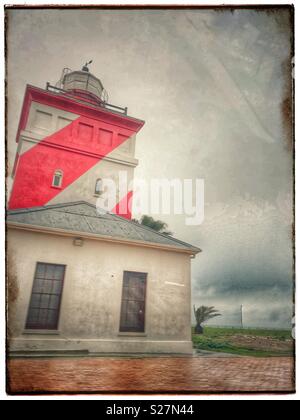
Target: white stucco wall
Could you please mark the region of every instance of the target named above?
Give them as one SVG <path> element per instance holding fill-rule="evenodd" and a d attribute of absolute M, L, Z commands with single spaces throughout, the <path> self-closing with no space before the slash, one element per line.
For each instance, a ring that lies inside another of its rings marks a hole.
<path fill-rule="evenodd" d="M 10 285 L 14 290 L 14 298 L 9 304 L 9 328 L 11 337 L 9 341 L 11 351 L 68 350 L 88 350 L 91 352 L 142 353 L 190 353 L 192 349 L 191 341 L 190 256 L 177 252 L 85 239 L 82 247 L 74 246 L 73 238 L 49 234 L 8 229 L 8 259 L 10 278 Z M 59 324 L 59 331 L 55 334 L 29 334 L 24 330 L 34 276 L 36 262 L 66 264 L 66 269 Z M 148 273 L 146 299 L 145 334 L 120 334 L 119 329 L 123 275 L 124 270 Z"/>
<path fill-rule="evenodd" d="M 70 202 L 78 200 L 86 201 L 92 204 L 96 205 L 99 197 L 95 195 L 95 186 L 97 179 L 107 179 L 115 181 L 116 191 L 116 200 L 115 205 L 125 197 L 130 189 L 128 188 L 131 184 L 134 176 L 134 168 L 130 166 L 126 166 L 121 163 L 110 161 L 106 159 L 102 160 L 85 173 L 74 182 L 61 191 L 61 192 L 46 204 L 50 205 Z M 124 174 L 126 174 L 127 182 L 125 186 L 120 185 L 120 180 L 119 174 L 122 174 L 121 182 L 124 182 Z M 112 210 L 109 206 L 108 210 Z"/>

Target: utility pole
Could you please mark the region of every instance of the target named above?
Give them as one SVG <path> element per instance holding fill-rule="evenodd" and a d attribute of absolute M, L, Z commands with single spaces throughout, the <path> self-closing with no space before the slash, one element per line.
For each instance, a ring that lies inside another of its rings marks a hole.
<path fill-rule="evenodd" d="M 241 314 L 241 327 L 243 330 L 243 306 L 242 304 L 240 308 Z"/>

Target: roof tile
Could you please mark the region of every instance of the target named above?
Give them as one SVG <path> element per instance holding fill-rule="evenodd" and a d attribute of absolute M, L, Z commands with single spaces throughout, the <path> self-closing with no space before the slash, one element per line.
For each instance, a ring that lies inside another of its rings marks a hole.
<path fill-rule="evenodd" d="M 202 251 L 198 248 L 169 236 L 157 232 L 149 228 L 110 213 L 101 212 L 93 205 L 83 201 L 78 202 L 67 203 L 13 210 L 7 211 L 7 221 L 10 222 L 50 228 L 56 228 L 71 231 L 86 233 L 91 233 L 101 236 L 113 237 L 122 240 L 142 241 L 160 245 L 172 246 L 184 250 L 190 250 L 194 255 Z"/>

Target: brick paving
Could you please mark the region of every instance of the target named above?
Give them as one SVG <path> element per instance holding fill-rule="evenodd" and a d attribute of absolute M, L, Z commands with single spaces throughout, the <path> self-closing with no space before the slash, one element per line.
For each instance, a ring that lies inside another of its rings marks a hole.
<path fill-rule="evenodd" d="M 123 358 L 104 358 L 18 359 L 10 359 L 7 364 L 8 372 L 9 393 L 68 393 L 72 392 L 99 393 L 126 393 L 130 392 L 143 393 L 178 393 L 182 392 L 193 393 L 255 392 L 293 392 L 294 363 L 292 358 L 209 358 L 193 357 Z"/>

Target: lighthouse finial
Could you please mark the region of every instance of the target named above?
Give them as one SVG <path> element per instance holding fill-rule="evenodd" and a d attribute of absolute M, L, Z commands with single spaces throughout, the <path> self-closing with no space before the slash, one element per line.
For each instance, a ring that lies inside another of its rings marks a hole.
<path fill-rule="evenodd" d="M 91 61 L 84 63 L 86 64 L 82 67 L 82 71 L 90 72 L 89 71 L 88 65 L 92 63 L 93 61 L 94 60 L 89 60 Z"/>

